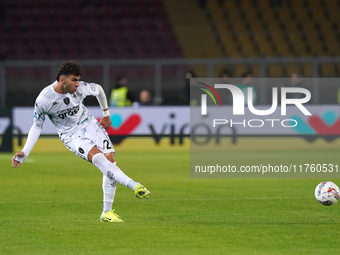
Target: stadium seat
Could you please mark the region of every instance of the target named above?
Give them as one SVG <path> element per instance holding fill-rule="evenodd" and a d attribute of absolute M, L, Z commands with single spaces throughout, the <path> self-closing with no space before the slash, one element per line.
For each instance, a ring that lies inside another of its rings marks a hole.
<path fill-rule="evenodd" d="M 291 56 L 292 54 L 291 50 L 290 49 L 287 41 L 284 34 L 279 32 L 272 32 L 271 37 L 276 49 L 278 55 L 283 56 Z"/>
<path fill-rule="evenodd" d="M 291 5 L 293 10 L 299 10 L 306 9 L 305 2 L 306 1 L 300 0 L 297 0 L 293 1 L 289 1 L 289 2 Z"/>
<path fill-rule="evenodd" d="M 301 73 L 301 68 L 300 64 L 296 63 L 289 63 L 291 64 L 286 64 L 286 68 L 287 76 L 289 76 L 289 77 L 294 73 Z"/>
<path fill-rule="evenodd" d="M 300 33 L 300 30 L 296 21 L 292 20 L 291 20 L 284 22 L 285 31 L 286 31 L 288 35 L 294 33 L 292 34 L 299 33 Z"/>
<path fill-rule="evenodd" d="M 221 39 L 225 48 L 226 54 L 231 57 L 239 57 L 241 56 L 239 48 L 237 44 L 233 38 L 230 34 L 227 33 L 223 35 Z"/>
<path fill-rule="evenodd" d="M 310 56 L 310 54 L 307 49 L 302 37 L 301 33 L 288 33 L 287 35 L 292 46 L 292 48 L 295 54 L 295 56 L 299 56 L 304 57 Z"/>
<path fill-rule="evenodd" d="M 325 6 L 331 17 L 331 18 L 338 19 L 338 15 L 335 15 L 338 10 L 339 12 L 339 6 L 338 1 L 324 1 Z"/>
<path fill-rule="evenodd" d="M 246 22 L 244 22 L 242 20 L 236 21 L 232 23 L 233 30 L 237 36 L 240 33 L 246 33 L 247 31 L 247 27 L 245 23 Z"/>
<path fill-rule="evenodd" d="M 269 77 L 283 77 L 284 75 L 283 66 L 280 64 L 268 64 L 267 68 L 268 76 Z"/>
<path fill-rule="evenodd" d="M 259 55 L 258 50 L 257 50 L 255 45 L 252 41 L 252 40 L 249 35 L 250 34 L 240 33 L 238 35 L 238 40 L 240 44 L 242 47 L 242 51 L 244 56 L 247 57 L 258 57 Z"/>
<path fill-rule="evenodd" d="M 249 66 L 248 66 L 245 64 L 237 64 L 239 65 L 234 65 L 233 68 L 233 72 L 235 77 L 242 77 L 242 75 L 246 72 L 250 70 Z"/>
<path fill-rule="evenodd" d="M 302 73 L 304 77 L 313 77 L 313 65 L 311 64 L 305 63 L 303 64 L 302 65 Z"/>
<path fill-rule="evenodd" d="M 321 63 L 320 66 L 320 75 L 323 77 L 336 77 L 337 75 L 335 65 L 331 63 Z"/>
<path fill-rule="evenodd" d="M 284 22 L 291 21 L 292 17 L 292 15 L 290 9 L 286 6 L 281 6 L 278 13 L 279 18 Z"/>
<path fill-rule="evenodd" d="M 84 77 L 88 78 L 86 79 L 91 78 L 100 79 L 102 76 L 102 68 L 99 66 L 86 66 L 82 67 L 84 68 Z"/>
<path fill-rule="evenodd" d="M 255 8 L 254 3 L 256 1 L 240 1 L 240 5 L 243 10 L 253 10 Z"/>
<path fill-rule="evenodd" d="M 130 67 L 126 68 L 124 74 L 125 72 L 126 77 L 129 77 L 129 79 L 135 79 L 140 77 L 141 72 L 140 67 L 136 66 L 128 66 Z"/>
<path fill-rule="evenodd" d="M 258 34 L 259 33 L 265 33 L 265 28 L 264 30 L 263 22 L 261 21 L 256 20 L 253 20 L 249 21 L 249 26 L 251 30 L 251 32 L 254 36 Z"/>
<path fill-rule="evenodd" d="M 154 78 L 155 74 L 155 68 L 152 66 L 141 66 L 140 68 L 141 72 L 141 76 L 143 77 Z"/>
<path fill-rule="evenodd" d="M 275 16 L 274 12 L 270 9 L 261 9 L 260 11 L 262 19 L 268 24 L 273 23 L 271 22 L 275 21 Z"/>
<path fill-rule="evenodd" d="M 263 10 L 269 10 L 271 8 L 270 3 L 270 1 L 256 1 L 256 3 L 258 7 L 258 9 Z M 227 2 L 226 0 L 225 2 Z"/>
<path fill-rule="evenodd" d="M 324 10 L 320 8 L 315 8 L 317 7 L 313 8 L 313 12 L 312 13 L 313 19 L 317 21 L 321 21 L 321 22 L 325 20 L 326 18 L 326 14 Z M 313 2 L 315 1 L 310 1 L 310 3 Z M 317 2 L 316 0 L 315 2 Z"/>
<path fill-rule="evenodd" d="M 256 77 L 261 77 L 260 69 L 260 65 L 255 64 L 250 66 L 250 70 L 251 70 L 255 78 Z"/>

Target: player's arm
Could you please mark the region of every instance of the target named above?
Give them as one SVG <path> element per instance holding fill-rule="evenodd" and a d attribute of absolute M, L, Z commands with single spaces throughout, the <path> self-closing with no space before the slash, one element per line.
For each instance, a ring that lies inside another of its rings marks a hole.
<path fill-rule="evenodd" d="M 99 93 L 96 97 L 103 112 L 103 116 L 100 121 L 100 122 L 104 127 L 106 130 L 110 127 L 111 123 L 110 113 L 109 111 L 107 99 L 105 93 L 103 89 L 99 84 L 98 86 L 97 84 Z"/>
<path fill-rule="evenodd" d="M 12 159 L 12 167 L 20 167 L 21 165 L 25 160 L 26 159 L 33 148 L 39 137 L 41 133 L 42 128 L 41 126 L 34 123 L 31 128 L 28 134 L 27 140 L 23 149 L 23 150 L 15 154 L 13 158 Z"/>

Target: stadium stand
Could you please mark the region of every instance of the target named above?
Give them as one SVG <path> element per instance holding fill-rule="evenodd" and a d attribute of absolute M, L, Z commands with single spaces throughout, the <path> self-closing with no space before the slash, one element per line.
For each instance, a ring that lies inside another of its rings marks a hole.
<path fill-rule="evenodd" d="M 173 58 L 182 57 L 181 49 L 173 33 L 161 1 L 157 0 L 123 1 L 99 1 L 94 5 L 83 5 L 81 0 L 73 1 L 53 1 L 35 0 L 29 1 L 19 0 L 3 1 L 4 13 L 3 20 L 0 24 L 0 31 L 2 35 L 0 41 L 0 54 L 7 59 L 64 59 L 66 54 L 69 58 L 79 59 L 104 58 Z"/>
<path fill-rule="evenodd" d="M 297 57 L 323 57 L 340 56 L 339 30 L 340 24 L 340 0 L 334 0 L 153 0 L 126 0 L 122 1 L 100 0 L 60 0 L 56 1 L 34 0 L 1 1 L 0 16 L 0 59 L 13 60 L 91 59 L 198 58 L 223 58 L 236 60 L 226 65 L 217 61 L 213 69 L 213 77 L 218 77 L 221 71 L 226 68 L 231 71 L 234 77 L 240 77 L 244 72 L 251 70 L 255 76 L 280 77 L 290 77 L 291 73 L 297 72 L 306 77 L 340 77 L 340 63 L 322 63 L 318 66 L 310 62 L 300 61 Z M 42 85 L 51 80 L 51 68 L 38 69 L 15 66 L 5 68 L 8 85 L 8 95 L 16 99 L 14 86 L 21 89 L 26 93 L 36 94 L 38 90 L 35 79 L 39 78 Z M 162 93 L 169 98 L 161 103 L 174 104 L 178 103 L 178 91 L 173 91 L 174 83 L 179 89 L 188 69 L 194 71 L 198 77 L 206 77 L 212 69 L 203 63 L 190 66 L 184 65 L 162 65 Z M 134 66 L 110 66 L 110 82 L 122 73 L 128 76 L 137 94 L 139 86 L 146 86 L 152 92 L 156 72 L 154 65 Z M 247 60 L 253 57 L 291 57 L 295 63 L 267 63 L 264 69 L 260 68 L 261 63 Z M 87 66 L 85 72 L 86 78 L 90 77 L 99 82 L 103 82 L 103 70 L 101 66 L 91 67 Z M 30 105 L 33 103 L 23 97 L 12 101 L 17 103 Z M 27 91 L 27 84 L 32 85 L 36 90 Z M 319 73 L 313 72 L 318 68 Z"/>
<path fill-rule="evenodd" d="M 169 19 L 173 28 L 174 32 L 181 47 L 182 48 L 183 56 L 187 58 L 219 58 L 223 57 L 220 45 L 218 43 L 215 35 L 212 29 L 207 16 L 205 10 L 199 7 L 195 0 L 186 1 L 180 0 L 163 0 L 165 10 L 167 11 Z M 190 70 L 194 71 L 199 77 L 207 77 L 206 68 L 203 66 L 191 66 Z"/>
<path fill-rule="evenodd" d="M 126 0 L 122 1 L 100 0 L 89 1 L 85 0 L 59 0 L 55 1 L 35 0 L 13 0 L 9 1 L 1 1 L 0 44 L 0 59 L 11 60 L 23 60 L 108 59 L 183 58 L 182 49 L 174 34 L 162 1 L 158 0 Z M 8 86 L 7 97 L 12 99 L 9 105 L 32 105 L 40 87 L 51 81 L 51 68 L 6 67 L 6 77 Z M 154 69 L 150 66 L 127 66 L 110 68 L 110 82 L 123 73 L 129 77 L 135 93 L 139 94 L 139 86 L 143 86 L 152 91 L 152 84 L 155 74 Z M 85 73 L 86 79 L 102 82 L 103 70 L 101 66 L 85 66 Z M 171 68 L 164 68 L 162 75 L 166 78 L 172 75 L 175 71 Z M 19 88 L 23 93 L 18 96 L 16 92 Z M 164 93 L 168 92 L 163 85 Z"/>
<path fill-rule="evenodd" d="M 210 27 L 204 11 L 193 1 L 171 0 L 162 0 L 167 11 L 176 36 L 183 50 L 183 55 L 188 58 L 198 57 L 199 58 L 215 58 L 222 57 L 219 47 L 215 39 L 215 36 Z"/>
<path fill-rule="evenodd" d="M 338 29 L 340 22 L 340 18 L 339 13 L 340 9 L 339 0 L 334 0 L 330 1 L 318 0 L 309 1 L 303 0 L 291 0 L 281 1 L 259 0 L 255 1 L 243 0 L 207 0 L 207 10 L 213 22 L 216 33 L 223 45 L 222 49 L 226 57 L 255 57 L 259 56 L 266 57 L 300 57 L 323 56 L 339 56 L 340 52 L 339 34 Z M 268 72 L 268 76 L 288 77 L 295 70 L 301 72 L 307 77 L 312 75 L 311 65 L 301 64 L 276 65 L 269 65 Z M 334 77 L 339 75 L 339 71 L 336 65 L 326 63 L 320 66 L 320 75 L 324 77 Z"/>

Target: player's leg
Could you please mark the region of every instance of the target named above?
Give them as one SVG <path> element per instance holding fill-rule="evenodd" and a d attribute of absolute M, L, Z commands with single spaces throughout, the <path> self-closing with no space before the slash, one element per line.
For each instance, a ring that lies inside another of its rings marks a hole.
<path fill-rule="evenodd" d="M 103 174 L 102 188 L 103 190 L 103 211 L 101 216 L 101 220 L 103 220 L 103 218 L 104 214 L 109 213 L 107 212 L 113 211 L 113 206 L 114 198 L 116 190 L 116 182 L 111 180 L 106 176 Z M 106 153 L 105 156 L 109 161 L 113 163 L 114 161 L 114 154 L 112 153 Z"/>
<path fill-rule="evenodd" d="M 102 184 L 103 192 L 103 210 L 99 220 L 102 222 L 124 222 L 120 217 L 120 216 L 115 213 L 114 214 L 113 203 L 116 190 L 116 182 L 111 180 L 103 174 L 103 180 Z"/>
<path fill-rule="evenodd" d="M 107 212 L 112 210 L 112 206 L 114 201 L 114 198 L 116 190 L 116 182 L 111 180 L 106 176 L 103 174 L 102 188 L 103 190 L 103 213 L 107 213 Z M 114 162 L 114 158 L 113 153 L 107 153 L 105 155 L 108 160 L 113 163 Z"/>
<path fill-rule="evenodd" d="M 144 186 L 139 183 L 134 181 L 124 173 L 121 170 L 116 164 L 113 154 L 113 152 L 111 156 L 114 162 L 111 162 L 97 147 L 93 147 L 89 152 L 87 157 L 89 161 L 93 163 L 96 167 L 100 169 L 104 175 L 108 177 L 110 180 L 115 181 L 135 191 L 136 198 L 147 198 L 151 194 Z"/>
<path fill-rule="evenodd" d="M 70 136 L 68 138 L 64 143 L 68 149 L 80 157 L 91 162 L 104 173 L 103 174 L 111 180 L 119 183 L 135 191 L 136 196 L 139 198 L 146 198 L 151 194 L 144 186 L 139 183 L 135 182 L 121 171 L 114 160 L 114 148 L 105 129 L 101 125 L 98 121 L 94 120 L 87 125 Z"/>
<path fill-rule="evenodd" d="M 111 168 L 115 171 L 114 179 L 118 182 L 135 191 L 136 198 L 147 198 L 151 194 L 144 186 L 128 177 L 120 170 L 116 164 L 114 157 L 114 149 L 109 137 L 106 131 L 103 127 L 98 121 L 94 121 L 91 128 L 87 128 L 88 132 L 87 133 L 94 142 L 96 146 L 89 151 L 88 155 L 88 159 L 96 166 L 101 170 L 103 169 L 105 172 L 104 168 L 98 167 L 98 161 L 100 166 L 107 166 L 107 162 L 105 162 L 103 156 L 98 152 L 100 151 L 103 153 L 111 164 Z M 124 183 L 120 182 L 125 179 L 128 180 Z M 110 171 L 106 173 L 112 173 Z M 106 176 L 109 178 L 111 176 Z"/>
<path fill-rule="evenodd" d="M 130 176 L 129 178 L 125 173 L 124 174 L 118 166 L 117 168 L 116 161 L 112 162 L 95 146 L 89 151 L 88 156 L 88 160 L 93 163 L 93 165 L 100 169 L 104 175 L 108 177 L 110 180 L 115 181 L 125 186 L 128 186 L 128 184 L 131 180 Z"/>
<path fill-rule="evenodd" d="M 90 151 L 88 155 L 88 160 L 91 162 L 103 172 L 103 186 L 104 200 L 103 211 L 100 217 L 100 222 L 123 222 L 119 215 L 115 214 L 112 208 L 115 193 L 116 189 L 116 181 L 130 188 L 135 191 L 135 194 L 139 194 L 141 198 L 142 197 L 146 197 L 150 195 L 149 191 L 139 183 L 134 182 L 132 179 L 127 176 L 117 167 L 115 162 L 113 153 L 107 153 L 104 155 L 97 147 L 93 147 Z"/>
<path fill-rule="evenodd" d="M 116 182 L 111 180 L 106 176 L 103 174 L 102 188 L 103 190 L 103 210 L 99 220 L 102 222 L 123 222 L 123 221 L 120 217 L 120 216 L 115 213 L 114 212 L 113 206 L 114 198 L 116 191 Z M 112 153 L 106 153 L 105 156 L 112 164 L 115 160 L 114 159 L 114 154 Z"/>
<path fill-rule="evenodd" d="M 134 190 L 136 185 L 140 185 L 140 183 L 135 182 L 121 171 L 117 165 L 114 158 L 114 149 L 109 137 L 106 131 L 103 127 L 98 121 L 94 121 L 88 129 L 87 127 L 86 136 L 93 141 L 95 145 L 88 153 L 88 160 L 101 170 L 109 179 L 113 179 L 117 182 L 121 184 Z"/>
<path fill-rule="evenodd" d="M 117 166 L 114 157 L 114 149 L 110 140 L 107 133 L 101 125 L 97 121 L 93 123 L 89 123 L 85 128 L 79 130 L 69 137 L 67 141 L 63 141 L 67 148 L 78 156 L 88 161 L 92 162 L 95 166 L 101 170 L 103 174 L 111 180 L 119 183 L 135 191 L 136 198 L 147 198 L 151 194 L 144 186 L 139 183 L 135 182 L 121 171 Z"/>
<path fill-rule="evenodd" d="M 102 186 L 103 192 L 103 213 L 105 213 L 112 210 L 112 206 L 114 201 L 114 198 L 116 190 L 116 182 L 111 180 L 104 175 L 103 176 Z"/>

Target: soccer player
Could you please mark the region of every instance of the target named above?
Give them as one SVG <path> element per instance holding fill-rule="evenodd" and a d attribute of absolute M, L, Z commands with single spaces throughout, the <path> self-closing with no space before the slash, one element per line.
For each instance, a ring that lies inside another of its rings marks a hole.
<path fill-rule="evenodd" d="M 57 72 L 56 81 L 42 90 L 36 100 L 34 110 L 34 122 L 30 130 L 23 150 L 15 154 L 12 160 L 12 167 L 20 167 L 31 151 L 40 136 L 46 114 L 48 116 L 55 127 L 61 140 L 67 148 L 78 156 L 90 162 L 95 166 L 100 169 L 103 174 L 103 180 L 102 184 L 104 201 L 103 211 L 100 217 L 100 222 L 123 222 L 123 220 L 116 214 L 112 208 L 116 189 L 117 182 L 133 190 L 137 198 L 148 198 L 151 194 L 144 186 L 139 183 L 134 181 L 122 172 L 117 166 L 114 157 L 115 151 L 106 131 L 111 124 L 110 114 L 106 97 L 104 91 L 100 85 L 93 83 L 87 83 L 79 80 L 83 73 L 82 69 L 76 62 L 68 61 L 63 63 L 58 67 Z M 83 99 L 90 95 L 96 97 L 103 112 L 103 116 L 99 123 L 88 109 L 83 104 Z"/>

